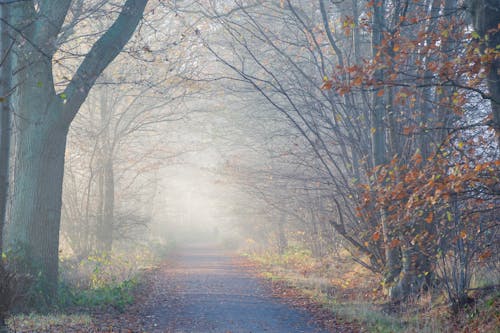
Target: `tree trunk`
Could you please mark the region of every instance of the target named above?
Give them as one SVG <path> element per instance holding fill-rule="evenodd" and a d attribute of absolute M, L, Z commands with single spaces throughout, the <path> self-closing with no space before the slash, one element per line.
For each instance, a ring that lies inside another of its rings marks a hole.
<path fill-rule="evenodd" d="M 51 59 L 39 53 L 28 43 L 16 45 L 15 67 L 18 72 L 15 78 L 16 92 L 13 98 L 16 114 L 16 129 L 18 133 L 15 144 L 15 172 L 12 187 L 12 205 L 10 213 L 11 221 L 7 227 L 6 244 L 18 254 L 17 269 L 38 278 L 46 292 L 47 300 L 52 299 L 57 290 L 59 231 L 61 208 L 62 184 L 67 131 L 70 123 L 62 120 L 63 110 L 66 100 L 56 95 L 53 83 Z"/>
<path fill-rule="evenodd" d="M 21 252 L 24 262 L 19 263 L 24 266 L 23 270 L 35 276 L 40 276 L 40 280 L 46 291 L 49 300 L 56 294 L 58 272 L 59 229 L 60 223 L 62 189 L 67 128 L 66 126 L 53 125 L 52 121 L 40 119 L 40 122 L 33 122 L 24 127 L 22 136 L 18 138 L 16 154 L 16 178 L 13 188 L 12 220 L 16 223 L 10 223 L 9 233 L 10 247 Z M 48 110 L 57 112 L 56 105 Z"/>
<path fill-rule="evenodd" d="M 418 293 L 429 286 L 434 276 L 432 270 L 436 258 L 428 254 L 434 252 L 432 248 L 421 248 L 421 245 L 429 245 L 432 241 L 428 239 L 436 232 L 434 223 L 425 223 L 423 217 L 419 218 L 415 217 L 415 230 L 411 231 L 406 231 L 406 234 L 400 235 L 406 240 L 401 247 L 401 270 L 397 279 L 390 290 L 390 295 L 392 300 L 403 300 Z M 429 86 L 423 89 L 423 98 L 420 99 L 420 107 L 419 122 L 422 128 L 415 140 L 416 147 L 420 152 L 425 162 L 432 153 L 433 144 L 438 145 L 441 141 L 440 135 L 434 134 L 439 131 L 427 132 L 426 129 L 435 127 L 441 121 L 445 121 L 451 111 L 451 109 L 440 106 L 440 113 L 436 116 L 433 111 L 432 98 L 435 88 L 431 86 L 433 74 L 431 70 L 427 70 L 423 76 L 422 83 Z M 429 9 L 428 17 L 437 17 L 441 8 L 441 0 L 431 0 L 424 5 Z M 424 65 L 436 59 L 426 53 L 417 55 Z M 434 25 L 427 26 L 426 34 L 429 36 L 426 41 L 427 44 L 431 43 L 431 39 L 430 35 L 438 28 Z M 400 157 L 402 153 L 401 147 L 408 145 L 408 142 L 402 142 L 394 150 L 393 154 L 398 153 Z M 412 245 L 410 240 L 418 235 L 421 239 L 420 245 Z M 449 40 L 443 37 L 442 44 L 448 46 Z M 394 54 L 391 47 L 389 53 Z M 443 47 L 444 51 L 451 48 Z M 444 8 L 449 8 L 449 4 Z M 448 90 L 446 86 L 443 90 Z"/>
<path fill-rule="evenodd" d="M 98 239 L 99 243 L 98 246 L 100 251 L 108 253 L 112 250 L 114 221 L 114 179 L 113 162 L 109 156 L 103 166 L 103 185 L 102 220 L 99 228 Z"/>
<path fill-rule="evenodd" d="M 481 38 L 488 34 L 488 39 L 485 46 L 494 50 L 500 43 L 500 31 L 497 29 L 500 21 L 500 0 L 471 0 L 469 4 L 469 8 L 473 21 L 474 28 L 477 31 Z M 489 94 L 491 98 L 491 103 L 493 118 L 493 126 L 496 132 L 498 145 L 500 145 L 500 58 L 497 58 L 490 63 L 483 64 L 490 69 L 489 70 L 487 79 Z M 490 30 L 495 31 L 494 33 L 489 33 Z"/>
<path fill-rule="evenodd" d="M 372 150 L 373 166 L 379 166 L 387 163 L 386 134 L 386 127 L 384 123 L 386 115 L 386 108 L 384 94 L 378 94 L 384 87 L 379 87 L 373 94 L 373 113 L 371 118 Z M 395 283 L 400 271 L 400 264 L 398 248 L 389 246 L 394 238 L 393 228 L 387 222 L 385 209 L 381 209 L 380 213 L 380 217 L 385 247 L 385 270 L 384 283 L 388 289 Z M 384 13 L 385 1 L 381 1 L 374 7 L 372 41 L 372 49 L 373 59 L 377 59 L 379 63 L 384 61 L 382 55 L 376 55 L 384 52 L 379 52 L 383 44 L 383 32 L 385 24 Z M 382 83 L 384 79 L 384 73 L 382 69 L 377 69 L 374 74 L 376 82 Z"/>
<path fill-rule="evenodd" d="M 0 44 L 0 76 L 1 80 L 0 85 L 0 96 L 2 99 L 0 102 L 1 113 L 0 118 L 0 256 L 3 250 L 3 230 L 6 223 L 6 217 L 9 189 L 9 172 L 10 150 L 11 126 L 11 111 L 10 106 L 12 59 L 11 50 L 12 42 L 6 25 L 3 22 L 0 26 L 1 37 Z M 0 15 L 3 21 L 9 20 L 9 6 L 0 6 Z"/>
<path fill-rule="evenodd" d="M 423 290 L 428 289 L 431 285 L 434 277 L 432 264 L 433 262 L 429 256 L 424 254 L 425 250 L 416 245 L 412 245 L 410 242 L 406 242 L 401 248 L 401 271 L 397 280 L 390 289 L 390 298 L 394 301 L 401 301 L 406 299 L 412 295 L 418 295 Z"/>
<path fill-rule="evenodd" d="M 9 330 L 6 324 L 5 319 L 0 313 L 0 333 L 8 333 L 9 331 Z"/>
<path fill-rule="evenodd" d="M 100 252 L 104 252 L 103 245 L 104 241 L 103 239 L 104 217 L 104 182 L 104 177 L 103 156 L 99 156 L 98 164 L 97 168 L 98 170 L 97 183 L 97 199 L 96 212 L 95 243 L 95 249 Z"/>
<path fill-rule="evenodd" d="M 288 245 L 287 239 L 285 231 L 285 224 L 286 218 L 284 214 L 283 214 L 279 217 L 278 222 L 278 247 L 279 255 L 283 255 Z"/>
<path fill-rule="evenodd" d="M 110 135 L 110 106 L 108 106 L 108 96 L 106 88 L 101 91 L 100 108 L 100 120 L 102 128 L 101 139 L 101 153 L 100 164 L 101 176 L 100 201 L 100 211 L 101 217 L 97 235 L 98 243 L 98 247 L 101 252 L 108 253 L 112 251 L 114 220 L 114 197 L 115 193 L 113 155 L 113 150 Z"/>

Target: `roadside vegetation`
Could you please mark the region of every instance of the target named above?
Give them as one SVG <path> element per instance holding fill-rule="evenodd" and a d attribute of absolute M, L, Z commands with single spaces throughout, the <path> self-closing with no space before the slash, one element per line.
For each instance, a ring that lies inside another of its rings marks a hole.
<path fill-rule="evenodd" d="M 497 332 L 500 323 L 498 315 L 500 308 L 500 293 L 498 277 L 492 272 L 480 272 L 468 292 L 471 302 L 458 311 L 453 311 L 446 296 L 443 291 L 431 290 L 424 292 L 418 297 L 399 304 L 391 303 L 384 291 L 378 276 L 352 261 L 350 254 L 345 251 L 333 252 L 319 258 L 313 256 L 311 251 L 299 246 L 290 246 L 281 254 L 270 251 L 261 252 L 253 251 L 242 251 L 243 255 L 256 264 L 261 276 L 274 282 L 276 295 L 286 297 L 293 290 L 292 295 L 297 293 L 308 298 L 337 315 L 340 320 L 359 323 L 362 331 L 386 333 L 395 332 Z"/>
<path fill-rule="evenodd" d="M 60 279 L 56 299 L 47 301 L 38 288 L 44 287 L 39 281 L 26 290 L 21 290 L 25 285 L 21 281 L 12 287 L 18 288 L 11 291 L 17 296 L 13 300 L 12 314 L 5 320 L 11 332 L 64 332 L 101 331 L 103 326 L 110 330 L 119 330 L 125 327 L 132 329 L 137 328 L 139 324 L 133 313 L 127 315 L 126 310 L 147 292 L 148 285 L 147 276 L 156 269 L 160 261 L 164 259 L 170 248 L 164 245 L 149 246 L 134 244 L 133 248 L 120 247 L 110 254 L 95 254 L 81 259 L 70 255 L 62 255 L 60 261 Z M 115 319 L 129 317 L 130 322 L 121 323 Z M 22 303 L 22 307 L 16 306 Z"/>

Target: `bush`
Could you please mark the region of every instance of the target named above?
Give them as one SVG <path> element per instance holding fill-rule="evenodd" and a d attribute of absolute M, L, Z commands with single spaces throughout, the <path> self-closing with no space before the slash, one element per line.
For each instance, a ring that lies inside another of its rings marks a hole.
<path fill-rule="evenodd" d="M 8 269 L 4 263 L 2 258 L 0 262 L 0 329 L 4 325 L 4 321 L 15 302 L 19 300 L 25 294 L 21 291 L 25 289 L 22 287 L 26 284 L 25 279 L 20 275 L 13 272 Z"/>
<path fill-rule="evenodd" d="M 59 307 L 64 308 L 72 307 L 97 308 L 101 308 L 110 306 L 120 311 L 124 311 L 127 305 L 130 305 L 134 300 L 133 293 L 138 284 L 138 280 L 135 278 L 134 278 L 120 282 L 103 285 L 96 288 L 82 289 L 76 288 L 65 284 L 61 284 L 59 289 L 58 302 Z"/>
<path fill-rule="evenodd" d="M 119 248 L 111 253 L 95 253 L 83 259 L 79 260 L 73 257 L 62 257 L 60 265 L 60 280 L 57 306 L 61 309 L 70 307 L 89 308 L 97 308 L 112 307 L 122 312 L 134 299 L 134 292 L 139 283 L 140 276 L 144 270 L 156 264 L 161 256 L 166 255 L 171 249 L 163 244 L 156 244 L 156 246 L 143 246 L 132 249 L 126 248 Z"/>

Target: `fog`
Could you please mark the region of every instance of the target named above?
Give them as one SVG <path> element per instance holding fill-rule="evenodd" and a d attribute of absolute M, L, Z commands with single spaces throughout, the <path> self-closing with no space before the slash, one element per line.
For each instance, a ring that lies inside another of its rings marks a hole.
<path fill-rule="evenodd" d="M 194 239 L 210 241 L 215 241 L 219 231 L 232 229 L 231 222 L 232 217 L 226 208 L 231 205 L 231 193 L 235 190 L 222 181 L 220 176 L 214 174 L 214 170 L 225 162 L 206 151 L 188 155 L 183 157 L 183 161 L 176 165 L 165 167 L 159 170 L 159 178 L 158 189 L 154 205 L 153 224 L 153 235 L 159 233 L 169 239 L 177 241 L 188 241 Z"/>
<path fill-rule="evenodd" d="M 69 1 L 60 13 L 45 1 L 10 1 L 1 4 L 0 121 L 0 252 L 13 273 L 40 278 L 42 303 L 58 298 L 60 279 L 80 289 L 80 278 L 91 289 L 108 285 L 97 278 L 101 265 L 112 263 L 127 273 L 127 265 L 137 268 L 143 263 L 160 266 L 176 251 L 193 243 L 211 243 L 213 248 L 247 256 L 303 278 L 322 283 L 330 293 L 336 267 L 349 261 L 348 267 L 367 271 L 373 290 L 393 305 L 422 298 L 435 288 L 455 310 L 470 303 L 470 291 L 482 285 L 498 285 L 500 193 L 500 121 L 498 57 L 498 16 L 488 15 L 484 1 L 471 1 L 472 10 L 458 1 L 344 1 L 260 0 L 118 1 Z M 26 16 L 11 16 L 10 9 Z M 123 264 L 123 257 L 137 262 Z"/>

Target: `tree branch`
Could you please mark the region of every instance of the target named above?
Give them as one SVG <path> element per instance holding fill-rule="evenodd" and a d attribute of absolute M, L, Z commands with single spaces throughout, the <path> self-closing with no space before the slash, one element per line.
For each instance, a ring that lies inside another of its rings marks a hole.
<path fill-rule="evenodd" d="M 127 0 L 120 14 L 116 20 L 106 33 L 99 38 L 85 58 L 62 95 L 61 95 L 66 101 L 63 111 L 62 117 L 65 124 L 69 125 L 85 100 L 90 90 L 99 76 L 121 51 L 132 36 L 141 19 L 148 0 Z"/>
<path fill-rule="evenodd" d="M 53 55 L 57 49 L 57 37 L 61 29 L 70 6 L 72 1 L 70 0 L 60 0 L 56 1 L 50 0 L 44 0 L 40 2 L 39 19 L 36 20 L 35 36 L 34 38 L 37 42 L 38 46 L 48 51 L 49 55 Z"/>

